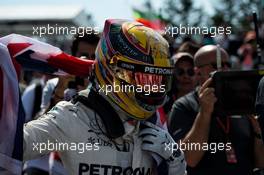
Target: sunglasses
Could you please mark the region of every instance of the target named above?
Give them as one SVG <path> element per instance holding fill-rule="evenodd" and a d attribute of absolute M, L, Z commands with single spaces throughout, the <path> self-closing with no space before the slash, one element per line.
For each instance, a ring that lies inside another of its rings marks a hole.
<path fill-rule="evenodd" d="M 177 68 L 176 71 L 176 75 L 180 76 L 187 75 L 191 77 L 192 75 L 193 77 L 195 73 L 193 69 L 189 69 L 185 70 L 181 68 Z"/>
<path fill-rule="evenodd" d="M 199 67 L 203 67 L 209 65 L 210 65 L 215 69 L 217 69 L 217 63 L 207 63 L 209 64 L 204 64 L 199 66 Z M 225 66 L 228 68 L 231 68 L 231 63 L 229 62 L 223 62 L 221 63 L 222 67 L 226 67 Z"/>

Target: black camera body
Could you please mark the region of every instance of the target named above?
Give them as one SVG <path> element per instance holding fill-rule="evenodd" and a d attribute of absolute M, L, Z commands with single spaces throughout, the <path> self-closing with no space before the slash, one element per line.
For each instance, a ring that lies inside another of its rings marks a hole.
<path fill-rule="evenodd" d="M 264 70 L 251 70 L 247 71 L 223 71 L 213 72 L 212 77 L 213 81 L 211 86 L 215 88 L 215 94 L 217 98 L 217 102 L 215 104 L 214 115 L 219 117 L 223 116 L 234 115 L 245 115 L 256 114 L 256 110 L 255 106 L 257 90 L 259 85 L 260 80 L 264 74 Z"/>

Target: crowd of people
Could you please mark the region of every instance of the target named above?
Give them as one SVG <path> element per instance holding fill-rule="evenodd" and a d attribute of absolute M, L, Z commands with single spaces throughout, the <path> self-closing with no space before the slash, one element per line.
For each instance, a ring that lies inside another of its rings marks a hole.
<path fill-rule="evenodd" d="M 264 171 L 264 145 L 262 141 L 261 130 L 256 116 L 230 116 L 220 117 L 213 114 L 215 104 L 217 99 L 214 93 L 214 88 L 210 86 L 212 81 L 210 74 L 215 71 L 226 71 L 234 69 L 253 69 L 256 64 L 255 32 L 247 33 L 243 44 L 237 48 L 237 54 L 235 58 L 230 52 L 228 39 L 220 43 L 197 43 L 189 38 L 185 40 L 176 48 L 169 50 L 173 46 L 168 44 L 165 36 L 153 30 L 138 23 L 121 20 L 107 20 L 103 32 L 99 34 L 76 35 L 72 43 L 71 52 L 72 56 L 95 61 L 88 78 L 74 75 L 60 76 L 36 71 L 24 71 L 24 77 L 19 83 L 21 98 L 25 114 L 23 157 L 23 175 L 30 175 L 118 174 L 120 174 L 203 175 L 261 175 Z M 98 146 L 99 150 L 94 149 L 81 153 L 77 151 L 56 149 L 50 150 L 45 150 L 41 153 L 33 150 L 33 144 L 38 143 L 47 143 L 47 141 L 66 144 L 75 143 L 91 143 L 93 148 Z M 111 92 L 106 94 L 98 90 L 106 85 L 153 85 L 165 85 L 165 91 L 151 92 L 147 95 L 142 92 Z M 158 68 L 164 71 L 146 72 L 152 68 Z M 180 148 L 181 143 L 185 145 L 185 149 Z M 169 150 L 166 145 L 174 145 Z M 220 68 L 217 60 L 220 55 Z M 186 146 L 187 145 L 196 145 L 195 148 Z"/>

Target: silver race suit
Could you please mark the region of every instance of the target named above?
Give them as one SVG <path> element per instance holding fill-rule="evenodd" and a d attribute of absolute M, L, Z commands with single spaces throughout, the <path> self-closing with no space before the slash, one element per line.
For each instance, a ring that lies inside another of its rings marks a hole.
<path fill-rule="evenodd" d="M 24 160 L 28 160 L 47 154 L 52 151 L 57 150 L 66 169 L 71 175 L 115 175 L 140 174 L 144 175 L 151 174 L 157 174 L 155 162 L 150 153 L 141 149 L 141 140 L 138 136 L 139 128 L 139 122 L 132 124 L 128 121 L 123 121 L 124 129 L 125 133 L 120 137 L 114 139 L 108 136 L 100 116 L 93 109 L 89 108 L 80 102 L 74 104 L 71 102 L 62 101 L 52 108 L 49 112 L 38 119 L 25 124 L 24 129 Z M 184 174 L 185 170 L 185 164 L 178 160 L 176 160 L 169 165 L 169 174 L 180 175 Z M 118 115 L 122 115 L 120 111 Z"/>

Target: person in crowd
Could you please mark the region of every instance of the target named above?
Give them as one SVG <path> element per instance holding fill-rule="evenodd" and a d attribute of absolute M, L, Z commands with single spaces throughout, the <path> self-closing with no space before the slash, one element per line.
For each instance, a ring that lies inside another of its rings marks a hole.
<path fill-rule="evenodd" d="M 29 86 L 27 86 L 23 94 L 22 95 L 22 101 L 23 107 L 25 111 L 25 122 L 28 122 L 37 118 L 34 117 L 37 117 L 40 110 L 40 108 L 42 93 L 43 87 L 44 87 L 47 80 L 50 76 L 51 75 L 45 75 L 37 72 L 33 72 L 33 77 Z M 46 157 L 41 157 L 40 159 L 32 160 L 25 162 L 24 166 L 23 167 L 24 171 L 24 175 L 48 175 L 49 168 L 48 161 L 48 156 L 44 156 Z"/>
<path fill-rule="evenodd" d="M 260 124 L 260 128 L 262 131 L 261 135 L 258 136 L 261 137 L 262 137 L 264 143 L 264 136 L 263 138 L 264 134 L 264 78 L 263 76 L 261 80 L 260 80 L 258 88 L 256 97 L 256 101 L 255 105 L 256 107 L 256 111 L 259 117 L 258 119 Z"/>
<path fill-rule="evenodd" d="M 187 171 L 189 175 L 227 175 L 232 174 L 249 175 L 253 174 L 253 169 L 256 167 L 264 167 L 263 152 L 264 154 L 264 145 L 261 143 L 259 138 L 255 137 L 255 132 L 258 132 L 258 124 L 253 117 L 237 116 L 231 116 L 221 117 L 212 115 L 214 110 L 214 105 L 217 99 L 214 93 L 214 88 L 210 87 L 212 80 L 210 77 L 210 73 L 218 69 L 216 57 L 221 58 L 221 69 L 218 71 L 225 71 L 230 69 L 229 58 L 227 52 L 223 49 L 214 45 L 207 45 L 198 50 L 194 57 L 194 62 L 199 86 L 193 91 L 177 100 L 173 105 L 169 118 L 169 130 L 173 137 L 176 141 L 181 140 L 177 143 L 184 144 L 183 151 L 184 149 L 186 161 L 188 166 Z"/>
<path fill-rule="evenodd" d="M 41 104 L 41 114 L 43 114 L 49 109 L 55 105 L 58 102 L 64 99 L 64 92 L 67 88 L 70 81 L 74 81 L 76 85 L 78 91 L 85 89 L 88 85 L 88 81 L 89 82 L 87 78 L 71 76 L 67 76 L 69 77 L 62 77 L 50 79 L 46 84 L 43 90 Z M 101 37 L 93 32 L 91 34 L 87 34 L 83 35 L 77 34 L 74 39 L 71 48 L 72 55 L 77 57 L 90 59 L 94 60 L 95 58 L 95 50 L 97 45 L 100 38 Z"/>
<path fill-rule="evenodd" d="M 239 51 L 237 51 L 240 58 L 241 68 L 244 70 L 249 70 L 253 68 L 257 63 L 257 52 L 256 39 L 256 35 L 254 31 L 250 31 L 246 33 L 244 40 L 244 42 L 238 50 Z"/>
<path fill-rule="evenodd" d="M 139 23 L 122 20 L 111 19 L 106 21 L 103 34 L 100 40 L 95 53 L 96 57 L 94 67 L 94 79 L 88 89 L 81 91 L 77 97 L 70 102 L 64 101 L 60 102 L 47 113 L 38 119 L 27 123 L 24 127 L 24 160 L 31 159 L 50 152 L 49 149 L 33 151 L 33 143 L 46 143 L 47 140 L 53 143 L 78 144 L 89 144 L 82 153 L 82 149 L 74 150 L 56 148 L 61 158 L 63 163 L 69 174 L 107 174 L 112 171 L 112 174 L 155 174 L 157 167 L 162 160 L 166 161 L 169 174 L 181 175 L 185 174 L 185 162 L 183 152 L 173 146 L 176 144 L 168 132 L 152 123 L 147 121 L 155 112 L 158 106 L 162 105 L 169 87 L 170 76 L 172 76 L 172 66 L 169 60 L 168 48 L 168 44 L 164 38 L 158 33 L 151 29 Z M 105 92 L 109 86 L 121 85 L 121 82 L 125 84 L 129 84 L 137 88 L 156 85 L 158 88 L 150 90 L 148 95 L 143 91 L 137 90 L 133 91 Z M 170 145 L 172 149 L 166 149 L 166 145 Z"/>
<path fill-rule="evenodd" d="M 159 109 L 160 115 L 165 114 L 166 119 L 168 115 L 174 102 L 175 101 L 179 98 L 194 90 L 196 83 L 195 73 L 194 68 L 194 63 L 193 56 L 186 52 L 180 52 L 174 55 L 173 55 L 171 59 L 173 60 L 175 71 L 175 73 L 172 80 L 172 86 L 171 90 L 168 94 L 168 98 L 164 106 Z"/>
<path fill-rule="evenodd" d="M 194 90 L 195 84 L 196 84 L 195 80 L 194 63 L 193 57 L 188 53 L 184 52 L 179 52 L 172 57 L 174 63 L 175 69 L 175 81 L 173 85 L 174 85 L 172 89 L 174 91 L 173 95 L 174 101 L 182 96 L 183 96 L 193 90 Z"/>
<path fill-rule="evenodd" d="M 35 118 L 35 116 L 40 110 L 40 105 L 41 101 L 42 93 L 43 88 L 49 76 L 50 75 L 45 75 L 37 72 L 33 72 L 32 75 L 33 78 L 32 79 L 29 85 L 30 86 L 27 86 L 23 94 L 22 95 L 22 99 L 23 107 L 25 111 L 25 122 L 27 122 Z"/>

